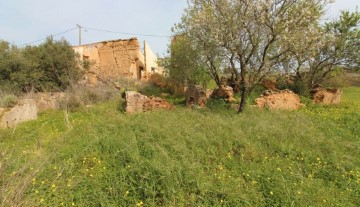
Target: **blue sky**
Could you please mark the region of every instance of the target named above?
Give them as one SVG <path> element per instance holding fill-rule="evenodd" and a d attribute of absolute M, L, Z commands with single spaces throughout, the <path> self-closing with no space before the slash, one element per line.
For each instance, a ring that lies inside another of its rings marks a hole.
<path fill-rule="evenodd" d="M 10 42 L 19 46 L 33 41 L 42 39 L 52 34 L 57 34 L 76 27 L 76 23 L 84 27 L 119 32 L 142 34 L 151 34 L 163 36 L 171 35 L 171 28 L 175 23 L 180 21 L 183 10 L 187 5 L 186 0 L 101 0 L 28 0 L 0 0 L 0 39 Z M 83 31 L 82 40 L 83 44 L 107 40 L 129 38 L 135 36 L 116 33 L 110 33 L 89 30 Z M 349 10 L 354 11 L 357 5 L 360 10 L 360 0 L 337 0 L 328 10 L 327 18 L 334 18 L 339 14 L 339 10 Z M 167 45 L 170 39 L 166 37 L 155 37 L 137 36 L 140 41 L 146 40 L 155 52 L 161 56 L 166 53 Z M 72 45 L 78 45 L 78 30 L 75 29 L 57 37 L 55 39 L 63 37 L 69 41 Z"/>

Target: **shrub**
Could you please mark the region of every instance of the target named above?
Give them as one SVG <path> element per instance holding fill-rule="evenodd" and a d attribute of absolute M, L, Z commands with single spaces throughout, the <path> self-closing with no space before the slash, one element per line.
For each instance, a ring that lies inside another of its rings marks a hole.
<path fill-rule="evenodd" d="M 79 67 L 80 65 L 76 54 L 73 50 L 68 42 L 64 40 L 56 41 L 49 37 L 45 42 L 37 46 L 28 46 L 23 49 L 19 49 L 15 46 L 12 46 L 6 42 L 0 41 L 0 88 L 7 91 L 10 87 L 12 90 L 25 92 L 36 91 L 64 91 L 69 86 L 71 82 L 76 81 L 82 76 L 82 71 Z"/>
<path fill-rule="evenodd" d="M 73 111 L 75 110 L 82 105 L 89 105 L 98 103 L 104 101 L 108 100 L 116 96 L 120 96 L 120 93 L 115 89 L 109 86 L 105 85 L 99 85 L 95 87 L 88 87 L 81 85 L 73 85 L 72 87 L 68 89 L 67 94 L 68 94 L 66 99 L 62 100 L 59 101 L 58 106 L 59 108 L 66 109 Z"/>
<path fill-rule="evenodd" d="M 18 102 L 18 100 L 17 96 L 10 94 L 11 95 L 6 95 L 2 98 L 0 102 L 0 106 L 6 108 L 11 108 L 15 106 Z"/>

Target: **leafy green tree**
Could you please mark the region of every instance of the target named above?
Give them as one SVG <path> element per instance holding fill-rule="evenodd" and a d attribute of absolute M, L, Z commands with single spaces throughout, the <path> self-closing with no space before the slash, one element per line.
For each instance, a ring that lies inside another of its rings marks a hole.
<path fill-rule="evenodd" d="M 210 78 L 206 74 L 205 65 L 200 60 L 200 56 L 198 52 L 194 47 L 189 39 L 186 35 L 178 35 L 173 38 L 170 47 L 171 58 L 167 59 L 167 63 L 165 67 L 168 71 L 168 74 L 171 81 L 183 86 L 185 85 L 206 84 Z"/>
<path fill-rule="evenodd" d="M 22 84 L 27 88 L 32 88 L 39 91 L 54 90 L 64 90 L 69 86 L 71 82 L 78 80 L 82 75 L 77 58 L 76 54 L 70 46 L 68 42 L 64 40 L 56 41 L 55 42 L 52 38 L 48 38 L 45 43 L 38 46 L 29 46 L 24 49 L 24 55 L 26 59 L 30 61 L 29 73 L 31 70 L 31 76 L 27 76 L 23 79 L 23 74 L 18 75 L 16 74 L 13 76 L 14 80 L 18 80 L 17 82 Z"/>
<path fill-rule="evenodd" d="M 301 41 L 297 40 L 298 44 L 306 44 L 306 47 L 301 46 L 303 50 L 297 48 L 293 48 L 294 55 L 292 61 L 295 66 L 294 68 L 297 79 L 305 85 L 308 91 L 331 76 L 332 74 L 340 69 L 350 70 L 354 70 L 358 68 L 360 64 L 360 50 L 359 52 L 360 44 L 360 13 L 356 11 L 357 12 L 342 11 L 341 16 L 333 21 L 327 23 L 323 26 L 319 26 L 316 30 L 316 41 L 308 42 L 304 40 Z"/>
<path fill-rule="evenodd" d="M 16 92 L 20 90 L 18 87 L 14 87 L 14 82 L 12 78 L 13 74 L 22 71 L 26 70 L 28 67 L 28 62 L 24 57 L 21 50 L 19 49 L 15 46 L 10 45 L 9 43 L 4 41 L 0 41 L 0 89 L 3 90 L 11 92 Z"/>
<path fill-rule="evenodd" d="M 79 69 L 80 64 L 76 54 L 70 46 L 68 42 L 64 40 L 56 41 L 49 37 L 45 42 L 37 46 L 28 46 L 23 49 L 19 49 L 2 40 L 0 43 L 0 82 L 4 90 L 5 86 L 9 90 L 21 91 L 25 92 L 34 91 L 60 91 L 64 90 L 73 82 L 77 81 L 82 75 L 82 70 Z"/>

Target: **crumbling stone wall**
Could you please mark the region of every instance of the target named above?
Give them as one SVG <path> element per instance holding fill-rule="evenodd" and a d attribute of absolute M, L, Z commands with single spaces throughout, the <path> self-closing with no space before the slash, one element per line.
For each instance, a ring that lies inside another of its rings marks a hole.
<path fill-rule="evenodd" d="M 141 52 L 139 43 L 136 38 L 125 40 L 120 40 L 106 41 L 92 44 L 73 47 L 74 51 L 78 53 L 81 59 L 90 61 L 91 65 L 89 73 L 89 79 L 94 79 L 94 74 L 98 79 L 105 81 L 113 79 L 119 77 L 123 77 L 130 78 L 139 79 L 144 75 L 142 69 L 145 67 L 144 62 L 144 57 Z M 94 80 L 90 81 L 95 82 Z"/>
<path fill-rule="evenodd" d="M 320 104 L 328 105 L 335 104 L 340 104 L 341 98 L 343 91 L 339 89 L 329 89 L 317 88 L 311 91 L 313 100 L 315 103 Z"/>
<path fill-rule="evenodd" d="M 234 92 L 232 87 L 228 86 L 221 85 L 221 86 L 214 90 L 212 94 L 211 93 L 211 97 L 216 98 L 222 98 L 226 101 L 228 102 L 232 102 L 236 101 L 234 97 Z"/>
<path fill-rule="evenodd" d="M 142 112 L 151 111 L 155 109 L 171 109 L 174 107 L 170 103 L 158 97 L 148 97 L 137 92 L 133 91 L 128 91 L 125 93 L 126 105 L 126 112 L 129 113 L 135 113 Z"/>
<path fill-rule="evenodd" d="M 199 86 L 190 86 L 187 88 L 186 95 L 186 104 L 187 106 L 196 105 L 203 107 L 206 105 L 207 95 L 207 91 L 201 87 Z"/>

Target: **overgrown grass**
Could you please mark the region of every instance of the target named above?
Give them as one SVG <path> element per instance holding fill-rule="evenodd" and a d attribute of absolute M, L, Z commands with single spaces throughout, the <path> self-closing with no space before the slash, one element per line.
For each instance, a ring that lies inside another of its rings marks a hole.
<path fill-rule="evenodd" d="M 178 107 L 172 111 L 157 111 L 134 115 L 124 114 L 118 110 L 121 101 L 117 99 L 99 104 L 91 108 L 81 108 L 69 114 L 69 124 L 65 120 L 66 114 L 62 111 L 51 111 L 41 114 L 38 120 L 21 124 L 15 129 L 0 130 L 0 206 L 7 206 L 257 206 L 360 206 L 360 122 L 359 118 L 360 88 L 349 88 L 345 90 L 344 101 L 341 105 L 332 107 L 312 106 L 297 112 L 270 112 L 250 108 L 243 114 L 238 115 L 225 107 L 218 107 L 216 111 L 209 109 L 193 109 Z"/>

